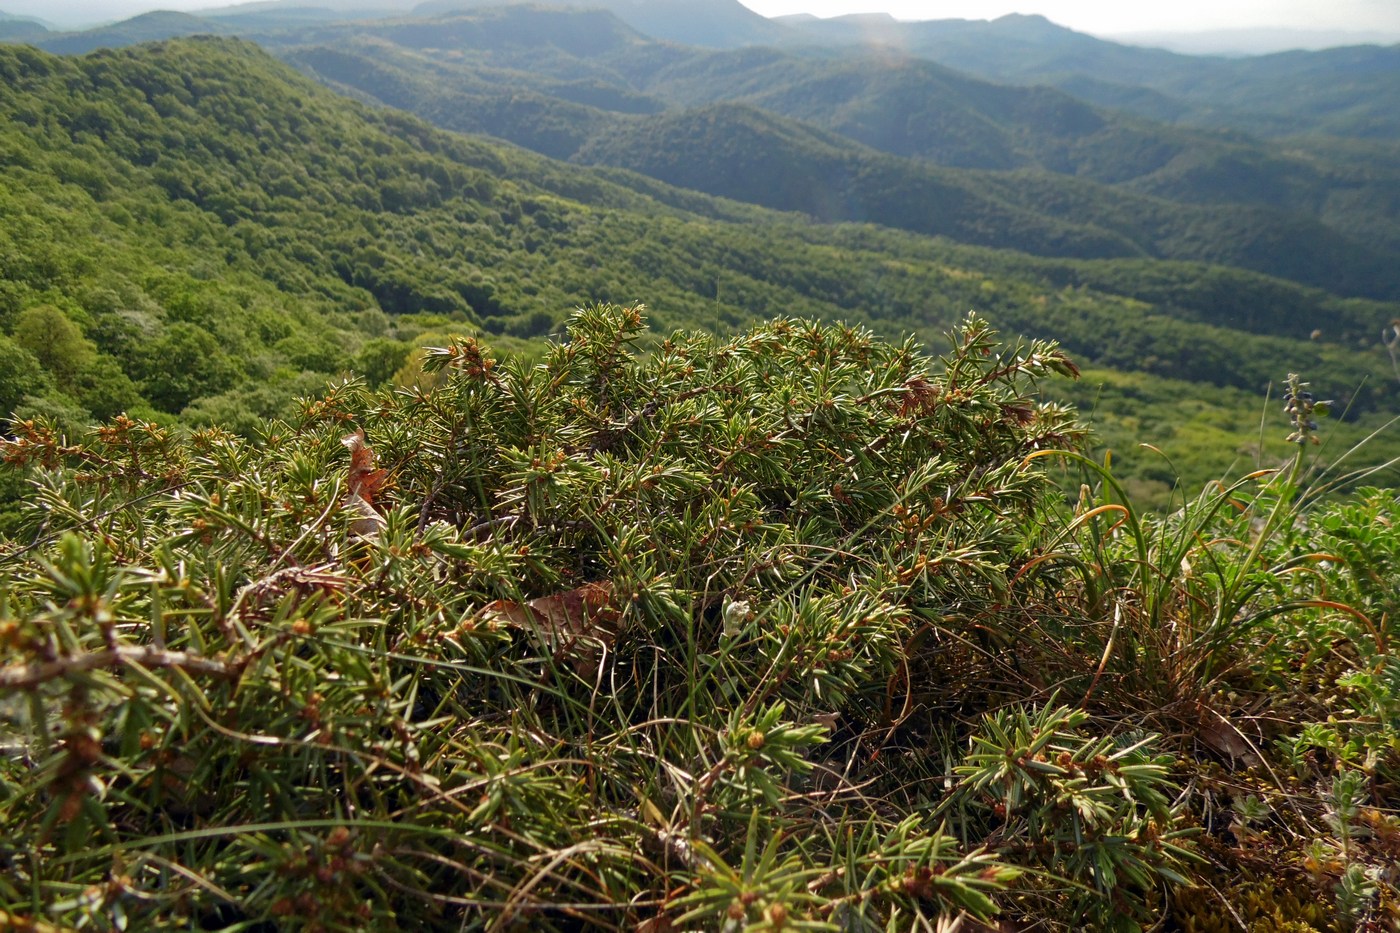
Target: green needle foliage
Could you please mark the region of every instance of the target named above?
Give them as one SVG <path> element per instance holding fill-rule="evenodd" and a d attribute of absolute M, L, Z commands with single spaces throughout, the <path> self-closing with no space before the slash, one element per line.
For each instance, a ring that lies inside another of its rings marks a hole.
<path fill-rule="evenodd" d="M 989 714 L 972 738 L 972 748 L 954 771 L 959 781 L 944 805 L 953 808 L 986 810 L 1000 850 L 1035 864 L 1070 883 L 1069 901 L 1075 914 L 1093 919 L 1098 929 L 1131 929 L 1148 914 L 1145 899 L 1161 883 L 1187 884 L 1181 871 L 1192 854 L 1183 846 L 1190 831 L 1179 827 L 1183 804 L 1173 805 L 1166 792 L 1176 793 L 1169 776 L 1170 756 L 1154 756 L 1145 751 L 1161 737 L 1153 736 L 1122 744 L 1109 737 L 1087 737 L 1079 731 L 1090 718 L 1083 710 L 1045 706 L 1031 712 L 1021 708 Z"/>
<path fill-rule="evenodd" d="M 1294 564 L 1302 522 L 1266 519 L 1257 540 L 1236 549 L 1206 527 L 1237 514 L 1220 507 L 1155 526 L 1091 502 L 1112 495 L 1111 472 L 1077 504 L 1064 502 L 1057 466 L 1083 437 L 1071 410 L 1037 400 L 1040 380 L 1077 374 L 1054 344 L 1001 346 L 983 321 L 969 317 L 939 359 L 848 327 L 780 319 L 733 338 L 677 334 L 645 352 L 642 308 L 585 307 L 541 362 L 498 361 L 474 338 L 426 349 L 422 384 L 390 392 L 339 384 L 249 441 L 213 428 L 186 435 L 124 417 L 78 439 L 40 421 L 19 421 L 0 451 L 31 483 L 21 535 L 0 543 L 0 922 L 108 929 L 883 929 L 1036 918 L 1055 928 L 1135 929 L 1204 898 L 1176 892 L 1245 863 L 1210 817 L 1233 781 L 1257 797 L 1250 828 L 1314 872 L 1287 893 L 1342 923 L 1365 924 L 1394 906 L 1395 884 L 1379 867 L 1392 844 L 1398 687 L 1388 668 L 1383 554 L 1354 575 L 1339 545 L 1327 559 Z M 1217 584 L 1252 621 L 1188 682 L 1158 680 L 1166 663 L 1147 629 L 1187 625 L 1196 607 L 1191 571 L 1172 577 L 1154 542 L 1215 552 Z M 1189 758 L 1220 738 L 1182 710 L 1235 718 L 1259 697 L 1323 678 L 1337 661 L 1350 679 L 1332 689 L 1340 716 L 1291 696 L 1301 726 L 1254 737 L 1274 771 Z M 1378 492 L 1345 507 L 1394 516 L 1395 501 Z M 1273 508 L 1287 493 L 1273 484 L 1239 514 Z M 1255 668 L 1226 663 L 1252 649 Z"/>

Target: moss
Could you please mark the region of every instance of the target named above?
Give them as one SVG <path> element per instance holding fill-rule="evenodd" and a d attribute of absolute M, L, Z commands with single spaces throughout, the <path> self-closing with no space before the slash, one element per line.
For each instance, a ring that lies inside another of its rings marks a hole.
<path fill-rule="evenodd" d="M 1197 888 L 1180 892 L 1173 903 L 1171 918 L 1185 933 L 1238 933 L 1242 925 L 1250 933 L 1310 933 L 1337 929 L 1332 908 L 1318 901 L 1316 892 L 1302 884 L 1289 884 L 1282 879 L 1249 878 L 1224 888 Z"/>

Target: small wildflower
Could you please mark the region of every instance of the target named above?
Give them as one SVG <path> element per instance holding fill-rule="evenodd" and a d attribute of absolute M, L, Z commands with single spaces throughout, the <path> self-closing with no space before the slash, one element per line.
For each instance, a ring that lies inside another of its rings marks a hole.
<path fill-rule="evenodd" d="M 734 600 L 726 603 L 723 608 L 723 635 L 727 638 L 733 638 L 739 635 L 747 621 L 750 610 L 750 602 L 741 600 Z"/>
<path fill-rule="evenodd" d="M 1317 401 L 1312 393 L 1307 391 L 1308 383 L 1301 382 L 1298 374 L 1290 373 L 1287 380 L 1287 387 L 1284 397 L 1284 411 L 1289 416 L 1293 429 L 1287 438 L 1287 442 L 1301 445 L 1308 443 L 1319 444 L 1320 440 L 1316 435 L 1319 426 L 1314 416 L 1321 417 L 1326 415 L 1330 409 L 1330 401 Z"/>

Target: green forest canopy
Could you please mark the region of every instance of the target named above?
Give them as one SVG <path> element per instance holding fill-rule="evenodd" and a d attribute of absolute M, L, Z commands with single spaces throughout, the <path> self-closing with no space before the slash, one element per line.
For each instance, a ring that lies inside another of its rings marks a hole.
<path fill-rule="evenodd" d="M 1011 332 L 1057 336 L 1085 363 L 1134 374 L 1135 415 L 1119 416 L 1109 391 L 1101 424 L 1110 443 L 1160 441 L 1195 481 L 1216 474 L 1236 459 L 1269 384 L 1288 371 L 1304 372 L 1357 416 L 1386 411 L 1397 385 L 1379 335 L 1395 306 L 1334 296 L 1259 275 L 1197 264 L 1037 259 L 864 225 L 821 225 L 679 190 L 631 174 L 563 165 L 508 146 L 446 134 L 402 114 L 366 109 L 299 77 L 246 42 L 206 37 L 64 59 L 23 47 L 0 48 L 0 165 L 0 353 L 13 362 L 0 386 L 6 407 L 76 425 L 120 411 L 249 429 L 261 418 L 351 370 L 388 381 L 405 366 L 420 334 L 464 329 L 528 340 L 553 332 L 567 309 L 595 300 L 650 299 L 658 327 L 725 330 L 781 311 L 931 337 L 975 308 Z M 1109 388 L 1130 383 L 1106 373 Z"/>

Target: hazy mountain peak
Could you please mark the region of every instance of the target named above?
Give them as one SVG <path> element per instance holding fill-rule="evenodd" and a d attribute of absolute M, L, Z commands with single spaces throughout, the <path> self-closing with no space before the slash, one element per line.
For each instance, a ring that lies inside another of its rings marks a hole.
<path fill-rule="evenodd" d="M 1024 39 L 1057 41 L 1085 35 L 1060 25 L 1039 14 L 1028 14 L 1012 13 L 991 20 L 989 26 L 1001 35 Z"/>
<path fill-rule="evenodd" d="M 13 14 L 0 10 L 0 39 L 9 38 L 20 38 L 26 36 L 44 34 L 53 28 L 50 24 L 34 17 Z"/>
<path fill-rule="evenodd" d="M 7 13 L 3 10 L 0 10 L 0 22 L 12 25 L 32 25 L 32 27 L 37 27 L 43 31 L 48 31 L 53 28 L 52 22 L 46 22 L 37 17 L 28 17 L 15 13 Z"/>
<path fill-rule="evenodd" d="M 255 0 L 223 7 L 200 9 L 199 15 L 224 18 L 263 14 L 299 15 L 303 17 L 320 19 L 343 16 L 349 14 L 359 16 L 369 13 L 406 12 L 412 5 L 410 0 L 365 0 L 361 3 L 354 0 Z"/>
<path fill-rule="evenodd" d="M 547 0 L 541 7 L 601 9 L 611 12 L 632 28 L 654 38 L 700 46 L 725 47 L 769 41 L 784 32 L 784 27 L 750 10 L 737 0 Z M 414 15 L 432 15 L 455 11 L 466 11 L 512 4 L 513 0 L 427 0 L 414 8 Z"/>
<path fill-rule="evenodd" d="M 873 12 L 871 13 L 855 13 L 831 17 L 828 21 L 858 25 L 878 25 L 893 24 L 897 22 L 896 18 L 891 14 L 886 12 Z"/>
<path fill-rule="evenodd" d="M 1179 53 L 1197 55 L 1252 56 L 1292 50 L 1320 50 L 1345 46 L 1393 44 L 1400 41 L 1400 32 L 1391 34 L 1325 29 L 1258 28 L 1197 31 L 1155 31 L 1118 34 L 1110 37 L 1113 41 L 1166 49 Z"/>
<path fill-rule="evenodd" d="M 1066 28 L 1057 25 L 1042 14 L 1009 13 L 991 20 L 991 22 L 1012 24 L 1019 23 L 1049 26 L 1058 29 Z"/>
<path fill-rule="evenodd" d="M 154 10 L 138 14 L 124 21 L 119 25 L 130 26 L 137 26 L 155 24 L 197 24 L 205 21 L 199 16 L 194 14 L 170 10 Z"/>

